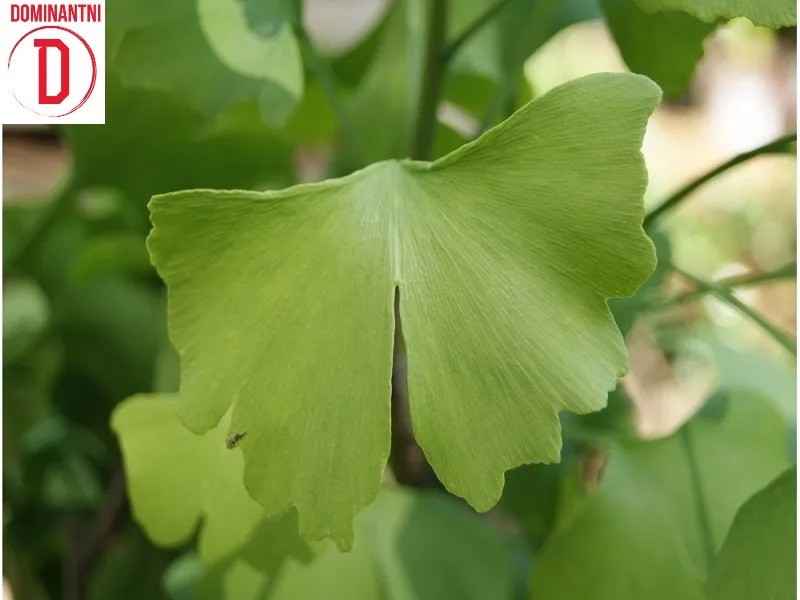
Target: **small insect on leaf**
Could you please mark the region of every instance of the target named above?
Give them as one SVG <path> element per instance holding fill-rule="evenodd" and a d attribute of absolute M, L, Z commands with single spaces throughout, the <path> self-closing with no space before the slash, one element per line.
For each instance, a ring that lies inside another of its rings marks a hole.
<path fill-rule="evenodd" d="M 228 449 L 232 449 L 238 446 L 240 442 L 247 434 L 247 432 L 232 432 L 227 436 L 225 444 Z"/>

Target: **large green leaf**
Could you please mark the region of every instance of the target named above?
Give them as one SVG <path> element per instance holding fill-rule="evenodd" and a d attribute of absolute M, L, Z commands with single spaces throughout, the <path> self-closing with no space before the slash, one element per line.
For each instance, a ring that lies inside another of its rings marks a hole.
<path fill-rule="evenodd" d="M 634 0 L 603 0 L 602 3 L 608 25 L 626 63 L 632 71 L 646 75 L 658 83 L 667 96 L 677 96 L 685 90 L 691 80 L 696 64 L 703 54 L 703 41 L 716 25 L 703 22 L 683 12 L 668 12 L 649 14 L 639 7 Z"/>
<path fill-rule="evenodd" d="M 532 597 L 541 600 L 568 598 L 631 600 L 644 597 L 658 599 L 704 599 L 703 583 L 708 571 L 705 547 L 719 548 L 739 506 L 752 494 L 788 466 L 786 421 L 760 396 L 738 395 L 731 397 L 724 419 L 695 418 L 687 427 L 698 463 L 700 490 L 711 540 L 705 541 L 698 510 L 698 501 L 684 443 L 686 431 L 656 442 L 624 442 L 611 445 L 604 474 L 597 490 L 583 484 L 578 477 L 569 480 L 563 492 L 556 531 L 538 556 L 532 579 Z"/>
<path fill-rule="evenodd" d="M 796 468 L 792 468 L 747 501 L 738 512 L 730 532 L 714 566 L 708 586 L 710 600 L 748 600 L 754 598 L 768 598 L 772 600 L 793 600 L 796 596 Z"/>
<path fill-rule="evenodd" d="M 626 366 L 625 346 L 605 304 L 608 297 L 632 294 L 654 267 L 653 247 L 641 228 L 645 168 L 639 150 L 647 118 L 659 100 L 659 89 L 644 77 L 601 73 L 567 84 L 523 108 L 501 126 L 434 163 L 381 162 L 345 178 L 268 193 L 191 191 L 155 197 L 150 206 L 154 229 L 148 241 L 152 259 L 168 286 L 170 334 L 181 356 L 181 417 L 194 432 L 212 429 L 233 405 L 232 430 L 248 433 L 241 445 L 246 461 L 245 480 L 250 493 L 272 514 L 297 506 L 301 530 L 309 539 L 330 536 L 349 546 L 353 515 L 374 498 L 389 451 L 389 405 L 395 294 L 407 348 L 409 401 L 415 436 L 443 484 L 481 511 L 492 507 L 502 492 L 504 471 L 524 463 L 558 461 L 560 445 L 558 411 L 589 412 L 600 408 Z"/>
<path fill-rule="evenodd" d="M 756 24 L 775 28 L 792 26 L 796 25 L 796 3 L 792 0 L 635 0 L 643 9 L 649 12 L 674 11 L 682 11 L 690 14 L 706 22 L 713 23 L 722 19 L 730 19 L 738 17 L 746 17 Z"/>
<path fill-rule="evenodd" d="M 292 600 L 306 598 L 346 598 L 350 600 L 436 600 L 446 598 L 458 598 L 462 600 L 509 599 L 512 591 L 511 558 L 495 531 L 451 500 L 437 493 L 414 493 L 398 490 L 388 490 L 381 493 L 375 503 L 356 519 L 355 545 L 352 552 L 344 554 L 331 546 L 307 566 L 290 562 L 275 581 L 270 600 Z"/>
<path fill-rule="evenodd" d="M 309 549 L 297 538 L 295 514 L 289 513 L 273 520 L 266 520 L 262 507 L 249 497 L 242 484 L 243 464 L 241 453 L 226 444 L 226 420 L 214 431 L 200 437 L 185 429 L 177 419 L 174 395 L 140 395 L 128 399 L 115 410 L 111 423 L 120 440 L 124 456 L 129 493 L 135 517 L 153 541 L 162 545 L 176 545 L 186 540 L 196 528 L 201 516 L 204 522 L 199 542 L 200 555 L 210 564 L 226 559 L 230 555 L 244 552 L 254 544 L 259 547 L 266 539 L 267 551 L 247 552 L 247 556 L 257 566 L 266 571 L 273 571 L 287 555 L 307 559 Z"/>

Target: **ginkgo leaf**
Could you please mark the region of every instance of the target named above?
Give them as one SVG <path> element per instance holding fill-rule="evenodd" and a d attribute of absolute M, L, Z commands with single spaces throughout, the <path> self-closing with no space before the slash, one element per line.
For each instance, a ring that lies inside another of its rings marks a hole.
<path fill-rule="evenodd" d="M 203 526 L 199 542 L 200 556 L 210 564 L 224 559 L 233 553 L 244 551 L 254 535 L 270 541 L 272 552 L 263 553 L 252 562 L 265 570 L 273 570 L 285 556 L 291 555 L 307 561 L 309 557 L 308 550 L 297 536 L 296 515 L 289 513 L 268 521 L 262 507 L 248 495 L 242 483 L 244 466 L 241 453 L 227 447 L 227 418 L 214 430 L 201 437 L 190 432 L 178 421 L 174 394 L 133 396 L 117 407 L 112 418 L 112 426 L 119 437 L 125 462 L 127 480 L 134 516 L 155 543 L 167 546 L 176 545 L 186 540 L 193 532 L 202 517 Z"/>
<path fill-rule="evenodd" d="M 727 538 L 718 556 L 708 584 L 708 595 L 711 600 L 734 600 L 754 598 L 768 598 L 774 600 L 793 600 L 796 596 L 796 467 L 792 467 L 745 503 L 738 512 Z"/>
<path fill-rule="evenodd" d="M 297 506 L 301 532 L 310 539 L 332 536 L 345 548 L 352 542 L 352 516 L 375 497 L 389 452 L 390 390 L 395 295 L 407 350 L 409 403 L 415 437 L 444 485 L 480 511 L 493 507 L 502 492 L 504 471 L 524 463 L 558 461 L 561 442 L 558 414 L 563 409 L 582 413 L 600 409 L 626 367 L 626 348 L 606 305 L 607 297 L 631 295 L 654 268 L 653 246 L 641 228 L 646 170 L 639 150 L 647 119 L 660 98 L 659 88 L 643 76 L 600 73 L 571 82 L 534 101 L 482 137 L 435 162 L 391 161 L 378 163 L 344 178 L 272 192 L 194 190 L 154 197 L 150 205 L 153 230 L 148 241 L 152 259 L 168 287 L 170 335 L 182 359 L 180 417 L 193 432 L 212 430 L 232 407 L 231 430 L 249 432 L 242 441 L 247 489 L 272 514 Z"/>
<path fill-rule="evenodd" d="M 636 0 L 643 9 L 649 12 L 674 11 L 682 11 L 690 14 L 706 22 L 715 22 L 722 19 L 731 19 L 739 17 L 745 17 L 749 19 L 755 24 L 775 28 L 792 26 L 796 25 L 796 3 L 792 0 Z"/>
<path fill-rule="evenodd" d="M 647 13 L 637 5 L 636 0 L 603 0 L 602 4 L 607 23 L 623 58 L 631 71 L 648 76 L 661 86 L 666 96 L 671 97 L 677 96 L 684 92 L 690 82 L 697 63 L 703 55 L 703 41 L 714 30 L 715 25 L 704 22 L 686 13 L 674 11 L 654 13 Z"/>

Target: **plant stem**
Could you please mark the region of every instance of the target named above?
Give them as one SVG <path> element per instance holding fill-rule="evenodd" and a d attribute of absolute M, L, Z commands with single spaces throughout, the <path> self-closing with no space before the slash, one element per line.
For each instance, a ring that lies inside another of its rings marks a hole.
<path fill-rule="evenodd" d="M 355 130 L 350 119 L 349 115 L 340 98 L 336 76 L 328 60 L 319 54 L 302 23 L 298 21 L 294 28 L 296 36 L 299 42 L 307 64 L 311 72 L 316 76 L 327 99 L 340 124 L 343 136 L 347 138 L 349 142 L 353 141 Z"/>
<path fill-rule="evenodd" d="M 681 429 L 680 436 L 690 471 L 691 485 L 696 509 L 701 530 L 701 535 L 706 561 L 708 567 L 713 564 L 715 553 L 715 546 L 702 485 L 702 480 L 699 468 L 699 464 L 690 429 L 690 424 L 686 423 Z"/>
<path fill-rule="evenodd" d="M 483 13 L 479 16 L 459 35 L 451 42 L 444 47 L 441 54 L 441 60 L 446 64 L 455 56 L 460 48 L 475 34 L 479 31 L 506 7 L 513 0 L 499 0 L 491 6 Z"/>
<path fill-rule="evenodd" d="M 713 283 L 718 287 L 729 289 L 734 288 L 749 287 L 795 277 L 797 265 L 795 261 L 772 271 L 760 273 L 752 273 L 725 278 Z M 697 289 L 692 291 L 683 293 L 666 300 L 653 306 L 649 310 L 660 310 L 684 304 L 698 299 L 707 294 L 711 290 L 705 289 Z"/>
<path fill-rule="evenodd" d="M 428 8 L 427 30 L 425 56 L 425 63 L 417 116 L 416 129 L 410 152 L 411 158 L 417 160 L 429 160 L 435 135 L 437 111 L 445 68 L 445 62 L 440 58 L 445 41 L 447 18 L 447 0 L 427 0 Z"/>
<path fill-rule="evenodd" d="M 788 152 L 790 144 L 796 141 L 796 132 L 784 136 L 762 146 L 736 156 L 689 183 L 670 196 L 647 215 L 644 220 L 644 229 L 651 229 L 658 220 L 667 212 L 673 209 L 689 195 L 703 185 L 720 174 L 755 157 L 765 154 Z"/>
<path fill-rule="evenodd" d="M 681 270 L 676 267 L 675 271 L 706 293 L 712 294 L 720 300 L 728 304 L 733 307 L 756 324 L 777 342 L 794 355 L 796 355 L 796 343 L 794 339 L 786 334 L 768 321 L 759 313 L 740 301 L 733 293 L 730 289 L 703 280 Z"/>

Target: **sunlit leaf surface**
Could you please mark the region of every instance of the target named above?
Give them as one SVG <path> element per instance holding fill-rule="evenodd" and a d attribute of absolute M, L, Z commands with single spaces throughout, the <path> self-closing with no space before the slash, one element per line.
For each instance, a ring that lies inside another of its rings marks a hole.
<path fill-rule="evenodd" d="M 626 366 L 625 346 L 605 304 L 608 297 L 632 294 L 654 267 L 653 247 L 641 227 L 645 171 L 639 149 L 646 121 L 659 98 L 658 88 L 642 76 L 601 74 L 567 84 L 519 111 L 504 124 L 435 163 L 383 162 L 344 178 L 267 193 L 191 191 L 155 197 L 150 206 L 154 229 L 148 242 L 153 261 L 169 288 L 171 336 L 182 358 L 181 418 L 198 433 L 213 428 L 233 404 L 232 430 L 249 432 L 242 442 L 247 488 L 272 514 L 296 505 L 303 533 L 312 539 L 330 535 L 349 545 L 352 516 L 374 498 L 389 451 L 389 405 L 395 294 L 407 348 L 410 407 L 415 436 L 444 485 L 482 511 L 492 507 L 502 491 L 504 471 L 522 463 L 558 461 L 561 441 L 557 411 L 587 412 L 601 408 Z"/>

